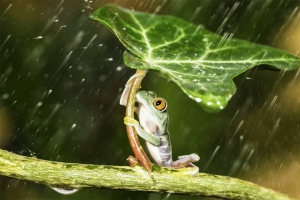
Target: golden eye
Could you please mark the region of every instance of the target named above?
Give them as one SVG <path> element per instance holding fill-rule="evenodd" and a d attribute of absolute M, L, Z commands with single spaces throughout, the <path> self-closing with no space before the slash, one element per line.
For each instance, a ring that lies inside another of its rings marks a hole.
<path fill-rule="evenodd" d="M 165 100 L 162 98 L 155 98 L 153 102 L 153 106 L 158 110 L 161 111 L 165 111 L 167 107 L 167 104 L 166 100 Z"/>

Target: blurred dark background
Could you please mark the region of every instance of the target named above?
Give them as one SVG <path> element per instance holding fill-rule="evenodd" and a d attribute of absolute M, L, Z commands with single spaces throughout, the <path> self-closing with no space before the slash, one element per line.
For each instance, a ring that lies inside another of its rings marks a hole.
<path fill-rule="evenodd" d="M 0 148 L 19 154 L 55 161 L 98 164 L 103 165 L 128 165 L 126 158 L 132 154 L 123 123 L 125 108 L 118 104 L 121 92 L 127 80 L 135 71 L 123 66 L 122 55 L 125 49 L 113 34 L 97 22 L 89 19 L 89 15 L 100 7 L 108 3 L 115 3 L 124 7 L 146 12 L 173 15 L 195 24 L 201 24 L 207 29 L 222 35 L 226 33 L 234 34 L 233 37 L 271 46 L 282 49 L 299 56 L 300 44 L 300 0 L 272 0 L 268 1 L 250 0 L 239 1 L 225 0 L 138 0 L 92 0 L 0 0 Z M 300 166 L 300 70 L 286 72 L 252 69 L 235 78 L 238 90 L 224 110 L 214 114 L 208 113 L 190 99 L 174 84 L 160 77 L 158 73 L 150 71 L 143 82 L 143 89 L 152 90 L 168 101 L 168 110 L 170 117 L 170 130 L 174 157 L 195 152 L 202 158 L 197 164 L 202 172 L 231 176 L 250 181 L 287 194 L 295 198 L 300 198 Z M 0 199 L 163 199 L 166 195 L 162 194 L 103 189 L 84 189 L 70 196 L 61 195 L 46 186 L 0 176 Z M 172 195 L 168 199 L 200 199 L 199 197 Z"/>

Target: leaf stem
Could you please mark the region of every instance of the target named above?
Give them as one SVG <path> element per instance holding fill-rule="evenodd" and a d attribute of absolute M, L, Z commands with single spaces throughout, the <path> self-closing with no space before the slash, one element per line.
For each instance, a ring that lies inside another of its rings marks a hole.
<path fill-rule="evenodd" d="M 151 172 L 152 166 L 153 165 L 142 148 L 139 141 L 137 134 L 134 128 L 130 126 L 126 126 L 127 133 L 130 145 L 133 151 L 135 156 L 142 165 L 146 168 L 148 172 Z M 139 70 L 139 68 L 136 72 L 137 77 L 135 77 L 132 81 L 131 86 L 128 97 L 125 116 L 128 117 L 134 117 L 135 96 L 137 92 L 140 87 L 142 81 L 145 76 L 147 71 L 145 70 Z"/>

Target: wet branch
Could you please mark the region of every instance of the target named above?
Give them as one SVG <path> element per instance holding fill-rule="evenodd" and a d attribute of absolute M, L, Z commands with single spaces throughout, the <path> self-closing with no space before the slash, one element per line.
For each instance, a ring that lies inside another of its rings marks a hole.
<path fill-rule="evenodd" d="M 286 196 L 272 190 L 261 187 L 252 183 L 229 177 L 200 173 L 194 176 L 184 175 L 183 173 L 188 169 L 184 168 L 178 170 L 162 168 L 153 165 L 152 175 L 155 181 L 150 177 L 148 172 L 141 166 L 130 167 L 120 166 L 109 166 L 56 162 L 43 160 L 35 158 L 22 156 L 0 149 L 0 175 L 11 177 L 21 180 L 30 181 L 43 184 L 54 187 L 83 188 L 94 187 L 99 188 L 122 189 L 136 191 L 145 191 L 192 195 L 198 195 L 215 197 L 225 199 L 246 199 L 275 200 L 286 200 L 291 199 Z"/>

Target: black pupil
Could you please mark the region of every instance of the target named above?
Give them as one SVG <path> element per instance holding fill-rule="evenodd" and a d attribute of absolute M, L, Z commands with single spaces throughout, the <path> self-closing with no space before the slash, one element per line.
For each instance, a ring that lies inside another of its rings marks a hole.
<path fill-rule="evenodd" d="M 156 103 L 156 106 L 158 106 L 162 103 L 161 100 L 157 100 L 159 101 L 156 101 L 155 105 Z"/>

